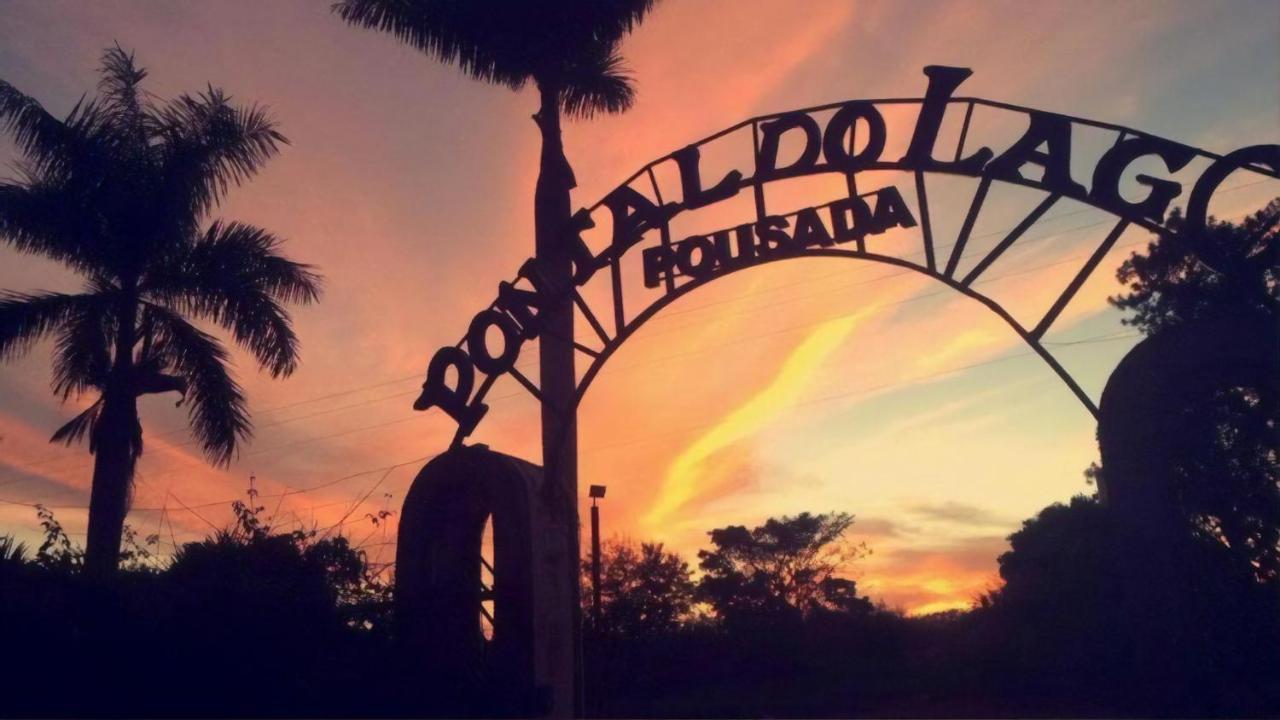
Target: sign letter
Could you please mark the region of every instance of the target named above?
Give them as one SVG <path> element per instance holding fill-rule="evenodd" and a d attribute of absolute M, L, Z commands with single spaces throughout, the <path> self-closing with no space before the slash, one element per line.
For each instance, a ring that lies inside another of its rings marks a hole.
<path fill-rule="evenodd" d="M 822 144 L 822 133 L 816 121 L 806 113 L 792 113 L 762 124 L 760 128 L 763 135 L 761 142 L 760 155 L 757 161 L 756 180 L 764 181 L 804 174 L 815 167 Z M 782 168 L 777 167 L 781 138 L 787 131 L 801 129 L 805 135 L 805 144 L 799 158 L 789 166 Z"/>
<path fill-rule="evenodd" d="M 1122 197 L 1119 188 L 1121 177 L 1126 168 L 1137 158 L 1147 155 L 1155 155 L 1163 161 L 1168 171 L 1177 172 L 1187 165 L 1194 156 L 1194 151 L 1190 148 L 1155 138 L 1134 138 L 1117 144 L 1103 155 L 1095 168 L 1092 181 L 1091 198 L 1100 204 L 1113 210 L 1122 215 L 1137 215 L 1162 224 L 1168 205 L 1181 193 L 1181 184 L 1170 180 L 1156 178 L 1140 173 L 1135 178 L 1138 183 L 1151 188 L 1146 198 L 1138 202 L 1129 202 Z"/>
<path fill-rule="evenodd" d="M 1070 173 L 1071 149 L 1071 121 L 1065 117 L 1032 111 L 1030 115 L 1030 124 L 1025 134 L 1010 148 L 986 167 L 985 173 L 993 177 L 1008 179 L 1016 181 L 1026 179 L 1021 175 L 1020 168 L 1027 163 L 1040 164 L 1044 169 L 1041 186 L 1063 195 L 1081 197 L 1086 193 L 1084 187 L 1072 179 Z M 1046 145 L 1046 153 L 1038 150 L 1042 144 Z"/>
<path fill-rule="evenodd" d="M 643 233 L 655 227 L 666 219 L 671 209 L 671 204 L 660 208 L 646 197 L 629 186 L 624 185 L 614 190 L 604 199 L 603 204 L 611 210 L 613 221 L 612 252 L 616 254 L 623 253 L 642 238 Z"/>
<path fill-rule="evenodd" d="M 521 342 L 519 330 L 508 316 L 496 310 L 489 309 L 477 313 L 468 329 L 466 340 L 470 355 L 476 367 L 489 375 L 500 374 L 510 369 L 518 356 Z M 503 348 L 500 355 L 494 356 L 489 351 L 487 343 L 487 332 L 490 327 L 497 327 L 502 335 Z"/>
<path fill-rule="evenodd" d="M 846 104 L 833 116 L 827 126 L 824 139 L 824 154 L 828 163 L 834 167 L 847 171 L 853 171 L 867 167 L 878 161 L 884 149 L 886 140 L 886 125 L 883 117 L 872 103 L 859 101 Z M 866 144 L 860 153 L 854 156 L 845 137 L 854 130 L 859 119 L 866 121 L 868 127 Z"/>
<path fill-rule="evenodd" d="M 697 147 L 691 145 L 677 152 L 673 156 L 679 167 L 683 197 L 683 204 L 686 209 L 696 209 L 731 197 L 737 194 L 742 175 L 740 171 L 734 170 L 725 175 L 713 188 L 703 190 L 700 174 L 700 153 Z"/>
<path fill-rule="evenodd" d="M 430 362 L 421 394 L 414 404 L 414 409 L 421 411 L 437 406 L 446 412 L 459 426 L 460 437 L 468 435 L 487 411 L 488 407 L 480 402 L 468 405 L 474 383 L 474 368 L 468 355 L 458 347 L 448 346 L 437 351 Z M 450 388 L 447 383 L 447 374 L 450 367 L 455 369 L 457 376 L 456 386 Z"/>
<path fill-rule="evenodd" d="M 944 162 L 933 159 L 933 151 L 947 106 L 956 88 L 973 73 L 971 69 L 943 66 L 925 66 L 924 73 L 930 79 L 910 145 L 900 162 L 908 168 L 922 170 L 946 170 L 976 176 L 993 154 L 989 148 L 981 148 L 969 157 L 956 162 Z"/>

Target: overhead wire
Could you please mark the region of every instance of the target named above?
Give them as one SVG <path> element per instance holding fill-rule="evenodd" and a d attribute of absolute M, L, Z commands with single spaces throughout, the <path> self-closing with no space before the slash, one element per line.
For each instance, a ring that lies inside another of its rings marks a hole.
<path fill-rule="evenodd" d="M 365 390 L 403 382 L 421 377 L 419 374 L 373 383 L 313 398 L 309 398 L 263 410 L 260 412 L 274 412 L 315 402 L 353 394 Z M 415 416 L 353 429 L 258 450 L 245 454 L 251 456 L 277 451 L 356 433 L 402 423 L 411 420 Z M 302 416 L 287 418 L 263 425 L 266 428 L 347 410 L 408 395 L 415 391 L 411 391 L 367 400 Z M 704 352 L 733 343 L 813 326 L 815 322 L 803 325 L 790 327 L 768 333 L 748 336 L 740 339 L 707 347 L 691 352 L 655 358 L 643 363 L 636 363 L 628 367 L 633 367 Z M 379 471 L 385 468 L 375 468 L 339 478 L 314 487 L 295 490 L 291 489 L 279 494 L 274 494 L 270 497 L 284 497 L 294 494 L 305 493 L 341 482 L 345 480 Z M 1081 257 L 1072 257 L 1067 259 L 993 276 L 979 280 L 976 284 L 995 281 L 1007 277 L 1081 259 Z M 1068 229 L 1045 236 L 1024 240 L 1020 245 L 1107 223 L 1106 220 Z M 935 292 L 922 294 L 893 303 L 884 304 L 887 306 L 916 301 L 945 293 L 948 289 Z M 671 311 L 664 314 L 674 314 L 691 312 L 708 308 L 714 305 L 720 305 L 727 301 L 717 301 L 694 307 Z M 175 500 L 187 510 L 198 516 L 194 509 L 226 504 L 231 500 L 218 501 L 194 506 L 186 506 L 174 495 Z M 873 282 L 905 274 L 911 271 L 904 270 L 864 280 L 844 287 Z M 749 293 L 729 300 L 735 302 L 743 300 L 755 295 L 776 291 L 787 286 L 781 286 Z M 31 503 L 0 498 L 0 503 L 32 507 L 42 506 L 41 503 Z M 1243 189 L 1269 180 L 1258 180 L 1222 190 L 1223 193 Z M 1065 346 L 1089 343 L 1090 339 L 1072 342 L 1045 342 L 1044 345 Z M 87 506 L 52 505 L 42 505 L 51 509 L 64 509 L 69 508 L 82 509 Z M 1054 216 L 1050 220 L 1085 212 L 1092 208 L 1082 209 Z M 420 461 L 431 456 L 426 456 L 388 467 L 393 468 Z M 519 391 L 491 398 L 495 400 L 512 397 L 523 393 Z M 1117 248 L 1130 247 L 1146 240 L 1117 246 Z M 987 235 L 996 235 L 1007 230 L 1001 230 L 974 237 L 983 237 Z M 133 508 L 137 511 L 153 511 L 157 508 Z M 792 298 L 783 302 L 788 302 L 804 298 Z M 28 467 L 40 463 L 28 463 Z M 172 532 L 172 520 L 169 526 Z M 950 246 L 939 246 L 943 249 Z M 207 523 L 207 519 L 201 518 Z"/>
<path fill-rule="evenodd" d="M 708 302 L 695 306 L 666 310 L 654 319 L 666 319 L 705 310 L 726 304 L 733 304 L 800 285 L 809 285 L 818 280 L 843 274 L 843 270 L 818 277 L 743 293 L 731 298 Z M 366 390 L 422 378 L 421 372 L 397 378 L 371 383 L 255 411 L 259 413 L 271 413 L 329 399 L 346 396 Z M 259 430 L 287 424 L 411 395 L 413 390 L 359 402 L 306 415 L 278 420 L 258 426 Z M 1043 236 L 1022 239 L 1017 243 L 1018 247 L 1104 224 L 1106 220 L 1057 231 Z M 822 293 L 868 284 L 901 276 L 914 271 L 899 270 L 827 289 Z M 25 467 L 41 467 L 48 464 L 80 459 L 60 454 L 25 463 Z M 1049 223 L 1067 217 L 1097 210 L 1090 206 L 1042 218 L 1038 224 Z M 1217 195 L 1230 193 L 1271 181 L 1269 177 L 1218 190 Z M 189 430 L 184 424 L 154 432 L 153 437 L 166 437 Z M 971 240 L 997 236 L 1011 231 L 1012 227 L 974 235 Z M 690 325 L 680 325 L 673 328 L 660 328 L 645 334 L 651 336 L 681 329 Z M 817 297 L 816 292 L 779 301 L 784 303 Z M 934 247 L 936 251 L 955 247 L 953 242 Z M 924 250 L 907 253 L 902 257 L 924 256 Z M 193 445 L 197 441 L 190 439 L 174 446 L 179 447 Z M 22 481 L 23 477 L 0 483 L 0 487 Z M 78 465 L 66 469 L 80 469 L 86 465 Z M 516 365 L 526 366 L 527 361 Z"/>

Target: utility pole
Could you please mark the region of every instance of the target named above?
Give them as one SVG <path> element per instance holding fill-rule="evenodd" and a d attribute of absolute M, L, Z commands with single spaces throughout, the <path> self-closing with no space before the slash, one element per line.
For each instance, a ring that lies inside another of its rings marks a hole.
<path fill-rule="evenodd" d="M 601 615 L 601 559 L 600 544 L 599 511 L 597 500 L 605 497 L 606 487 L 602 485 L 591 485 L 589 492 L 592 502 L 591 508 L 592 578 L 592 622 L 598 628 Z"/>

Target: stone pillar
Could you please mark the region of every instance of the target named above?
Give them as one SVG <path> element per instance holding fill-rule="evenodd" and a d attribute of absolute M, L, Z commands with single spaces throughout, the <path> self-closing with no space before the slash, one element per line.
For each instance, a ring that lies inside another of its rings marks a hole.
<path fill-rule="evenodd" d="M 406 668 L 407 692 L 423 702 L 423 711 L 443 711 L 450 714 L 571 715 L 574 680 L 572 620 L 575 616 L 561 578 L 577 569 L 566 540 L 567 530 L 547 505 L 542 468 L 479 446 L 453 448 L 429 462 L 414 480 L 403 505 L 397 549 L 396 630 Z M 480 550 L 485 520 L 491 516 L 494 547 L 494 633 L 487 647 L 480 629 Z M 442 698 L 457 706 L 440 708 L 431 705 Z"/>

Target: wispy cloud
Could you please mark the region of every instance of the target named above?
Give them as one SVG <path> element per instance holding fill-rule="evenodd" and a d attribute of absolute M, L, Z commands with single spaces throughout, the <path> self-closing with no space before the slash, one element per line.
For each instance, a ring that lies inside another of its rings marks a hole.
<path fill-rule="evenodd" d="M 699 473 L 703 463 L 720 450 L 755 433 L 762 425 L 774 418 L 776 412 L 791 402 L 811 382 L 814 372 L 832 354 L 857 326 L 874 313 L 874 306 L 854 315 L 830 321 L 819 326 L 789 355 L 770 384 L 755 394 L 695 440 L 675 458 L 668 471 L 656 503 L 645 516 L 643 522 L 650 526 L 659 526 L 699 493 L 714 493 L 720 490 Z"/>
<path fill-rule="evenodd" d="M 992 526 L 1003 527 L 1009 525 L 1011 521 L 1008 517 L 988 509 L 955 501 L 947 501 L 936 503 L 918 503 L 907 508 L 909 512 L 931 520 L 937 520 L 966 526 L 987 527 Z"/>

